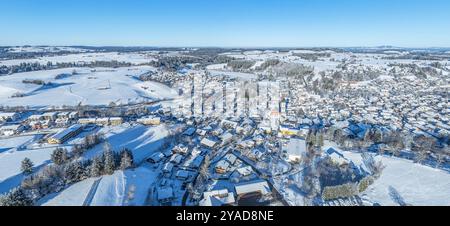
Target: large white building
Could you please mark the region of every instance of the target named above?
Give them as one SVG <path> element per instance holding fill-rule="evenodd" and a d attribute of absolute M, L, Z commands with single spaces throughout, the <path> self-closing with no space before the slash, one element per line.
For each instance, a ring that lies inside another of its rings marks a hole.
<path fill-rule="evenodd" d="M 306 142 L 304 139 L 298 138 L 293 138 L 289 140 L 289 142 L 283 147 L 283 151 L 286 155 L 287 159 L 291 162 L 300 162 L 302 158 L 306 153 L 307 151 Z"/>

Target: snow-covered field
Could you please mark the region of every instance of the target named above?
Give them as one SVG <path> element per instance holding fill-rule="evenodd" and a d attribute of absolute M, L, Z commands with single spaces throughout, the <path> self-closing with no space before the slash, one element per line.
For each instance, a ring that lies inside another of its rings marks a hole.
<path fill-rule="evenodd" d="M 63 191 L 59 193 L 49 195 L 40 200 L 38 204 L 45 206 L 82 206 L 87 198 L 90 191 L 96 180 L 96 178 L 90 178 L 85 180 L 78 183 L 74 184 Z"/>
<path fill-rule="evenodd" d="M 99 131 L 100 133 L 104 133 L 107 140 L 111 145 L 115 151 L 120 151 L 125 148 L 129 149 L 133 152 L 134 160 L 139 163 L 158 149 L 166 142 L 165 139 L 169 134 L 168 128 L 164 125 L 156 126 L 149 127 L 141 125 L 137 125 L 121 124 L 123 125 L 112 127 L 106 127 Z M 103 151 L 103 147 L 100 145 L 88 151 L 85 156 L 87 158 L 91 158 L 97 155 Z"/>
<path fill-rule="evenodd" d="M 415 163 L 410 160 L 400 158 L 376 155 L 374 159 L 380 161 L 386 166 L 380 178 L 363 193 L 362 197 L 380 205 L 385 206 L 398 205 L 398 199 L 396 202 L 393 194 L 396 193 L 401 197 L 406 204 L 417 205 L 450 205 L 450 174 L 446 171 Z M 354 162 L 357 166 L 363 164 L 362 159 L 360 154 L 341 150 L 340 152 L 347 158 Z"/>
<path fill-rule="evenodd" d="M 151 100 L 172 98 L 177 96 L 177 92 L 166 86 L 155 82 L 142 82 L 134 77 L 146 73 L 155 69 L 148 66 L 138 66 L 136 67 L 130 67 L 114 69 L 100 68 L 91 69 L 85 68 L 72 68 L 52 70 L 21 73 L 10 75 L 0 77 L 0 105 L 40 107 L 47 106 L 77 105 L 80 103 L 90 105 L 107 105 L 112 102 L 126 104 L 126 103 L 142 101 L 144 99 L 153 99 Z M 37 79 L 52 83 L 52 85 L 44 86 L 33 84 L 26 84 L 21 81 L 26 79 Z M 11 98 L 12 94 L 20 93 L 26 95 L 23 97 Z M 55 75 L 68 74 L 67 78 L 55 79 Z M 78 74 L 70 75 L 75 69 Z"/>
<path fill-rule="evenodd" d="M 408 160 L 381 156 L 377 156 L 375 160 L 381 160 L 386 167 L 381 176 L 364 194 L 365 197 L 374 202 L 384 205 L 398 205 L 398 199 L 397 202 L 393 196 L 393 192 L 397 192 L 401 198 L 406 204 L 416 205 L 429 205 L 450 206 L 450 174 L 444 171 L 415 163 Z"/>
<path fill-rule="evenodd" d="M 360 195 L 363 200 L 367 203 L 375 203 L 384 206 L 408 205 L 419 206 L 431 205 L 436 206 L 450 206 L 450 174 L 446 171 L 415 163 L 410 160 L 394 157 L 386 156 L 382 156 L 371 153 L 374 157 L 375 161 L 381 161 L 385 167 L 381 175 L 365 192 Z M 304 199 L 300 190 L 295 184 L 288 184 L 283 186 L 283 182 L 280 177 L 274 180 L 276 187 L 290 205 L 298 206 L 304 205 Z M 340 152 L 344 158 L 367 171 L 360 153 L 340 150 L 333 142 L 325 141 L 324 151 L 331 147 Z M 297 176 L 295 173 L 291 176 Z"/>
<path fill-rule="evenodd" d="M 21 161 L 25 158 L 29 158 L 34 164 L 34 168 L 36 169 L 48 163 L 50 158 L 51 153 L 53 152 L 54 148 L 41 148 L 21 150 L 20 151 L 16 149 L 18 147 L 29 142 L 33 141 L 34 136 L 23 136 L 21 137 L 16 137 L 12 138 L 0 139 L 0 194 L 4 193 L 10 190 L 10 189 L 19 185 L 23 177 L 20 169 L 21 165 Z"/>
<path fill-rule="evenodd" d="M 91 53 L 71 54 L 59 56 L 51 56 L 41 57 L 34 59 L 20 59 L 8 60 L 0 61 L 0 66 L 7 66 L 18 65 L 22 63 L 34 63 L 47 64 L 47 62 L 58 63 L 88 63 L 96 61 L 115 61 L 122 62 L 131 63 L 136 65 L 153 61 L 155 61 L 154 57 L 147 53 L 127 53 L 109 52 L 107 53 Z"/>

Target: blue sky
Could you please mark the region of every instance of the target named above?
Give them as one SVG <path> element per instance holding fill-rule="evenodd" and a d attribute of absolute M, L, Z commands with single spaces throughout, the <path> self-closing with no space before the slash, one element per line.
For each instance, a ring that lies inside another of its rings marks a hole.
<path fill-rule="evenodd" d="M 450 47 L 450 1 L 446 0 L 127 0 L 0 0 L 0 45 L 114 45 L 137 46 L 211 46 L 234 47 L 268 47 L 355 46 L 367 46 L 390 45 L 408 47 Z"/>

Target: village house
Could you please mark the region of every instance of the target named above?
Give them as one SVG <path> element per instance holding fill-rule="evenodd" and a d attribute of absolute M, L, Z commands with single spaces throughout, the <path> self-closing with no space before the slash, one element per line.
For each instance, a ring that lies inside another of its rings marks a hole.
<path fill-rule="evenodd" d="M 57 118 L 55 121 L 56 126 L 59 127 L 64 127 L 68 125 L 69 123 L 69 119 L 67 118 Z"/>
<path fill-rule="evenodd" d="M 194 136 L 192 135 L 196 132 L 196 128 L 194 127 L 190 127 L 184 131 L 183 134 L 185 136 Z"/>
<path fill-rule="evenodd" d="M 176 146 L 172 149 L 173 154 L 174 153 L 176 153 L 184 155 L 187 154 L 188 150 L 188 147 L 183 144 L 180 144 Z"/>
<path fill-rule="evenodd" d="M 70 112 L 61 112 L 57 114 L 57 119 L 69 119 L 69 116 Z"/>
<path fill-rule="evenodd" d="M 97 118 L 95 122 L 95 124 L 97 124 L 99 126 L 108 126 L 109 124 L 109 118 L 105 118 L 107 117 L 103 118 Z"/>
<path fill-rule="evenodd" d="M 35 121 L 39 121 L 44 120 L 44 118 L 42 114 L 35 114 L 37 115 L 32 115 L 27 118 L 28 121 L 30 122 Z"/>
<path fill-rule="evenodd" d="M 171 156 L 170 161 L 170 162 L 175 164 L 176 165 L 180 164 L 180 162 L 181 162 L 183 158 L 184 157 L 179 154 L 175 154 Z"/>
<path fill-rule="evenodd" d="M 208 148 L 212 148 L 211 149 L 215 147 L 216 147 L 217 143 L 217 142 L 207 138 L 203 138 L 200 143 L 202 145 Z"/>
<path fill-rule="evenodd" d="M 148 116 L 146 117 L 145 117 L 137 119 L 137 122 L 142 124 L 145 125 L 160 125 L 161 121 L 161 118 L 160 117 L 152 116 Z"/>
<path fill-rule="evenodd" d="M 226 189 L 219 189 L 221 190 L 216 190 L 208 191 L 203 193 L 203 198 L 199 203 L 200 206 L 227 206 L 235 204 L 234 192 L 230 192 Z"/>
<path fill-rule="evenodd" d="M 222 145 L 223 145 L 227 144 L 231 142 L 233 138 L 233 134 L 232 134 L 228 132 L 225 133 L 220 136 L 221 142 L 222 140 Z"/>
<path fill-rule="evenodd" d="M 299 135 L 300 130 L 296 128 L 293 128 L 285 125 L 281 125 L 279 130 L 282 135 L 286 136 L 290 136 Z"/>
<path fill-rule="evenodd" d="M 7 125 L 0 127 L 0 134 L 4 135 L 5 136 L 12 136 L 20 133 L 25 130 L 25 127 L 23 125 L 19 124 L 14 124 L 16 125 Z"/>
<path fill-rule="evenodd" d="M 174 167 L 174 165 L 172 163 L 168 162 L 169 163 L 165 163 L 162 169 L 163 173 L 171 173 Z"/>
<path fill-rule="evenodd" d="M 81 124 L 85 124 L 83 125 L 90 124 L 96 124 L 96 118 L 80 118 L 79 120 L 78 118 L 78 123 Z"/>
<path fill-rule="evenodd" d="M 215 167 L 215 169 L 216 173 L 220 174 L 224 174 L 227 173 L 230 166 L 230 163 L 227 161 L 223 159 L 218 162 L 217 163 Z"/>
<path fill-rule="evenodd" d="M 123 119 L 120 117 L 112 117 L 110 118 L 109 119 L 109 125 L 113 126 L 117 126 L 122 124 L 123 123 Z"/>
<path fill-rule="evenodd" d="M 43 114 L 42 113 L 42 117 L 44 118 L 44 120 L 54 121 L 57 117 L 58 113 L 56 112 L 47 112 Z"/>
<path fill-rule="evenodd" d="M 241 167 L 235 170 L 239 173 L 240 176 L 245 177 L 251 175 L 253 172 L 253 170 L 251 166 L 244 166 L 246 167 Z"/>
<path fill-rule="evenodd" d="M 190 172 L 185 170 L 179 170 L 178 172 L 177 170 L 176 177 L 176 178 L 183 181 L 187 181 L 190 176 Z"/>

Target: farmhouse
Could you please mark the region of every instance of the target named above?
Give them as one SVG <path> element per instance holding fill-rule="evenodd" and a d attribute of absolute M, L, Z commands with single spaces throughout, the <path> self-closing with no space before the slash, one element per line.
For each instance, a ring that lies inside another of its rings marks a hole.
<path fill-rule="evenodd" d="M 201 141 L 201 145 L 205 146 L 209 148 L 213 148 L 215 147 L 217 143 L 214 141 L 207 138 L 203 138 Z"/>

